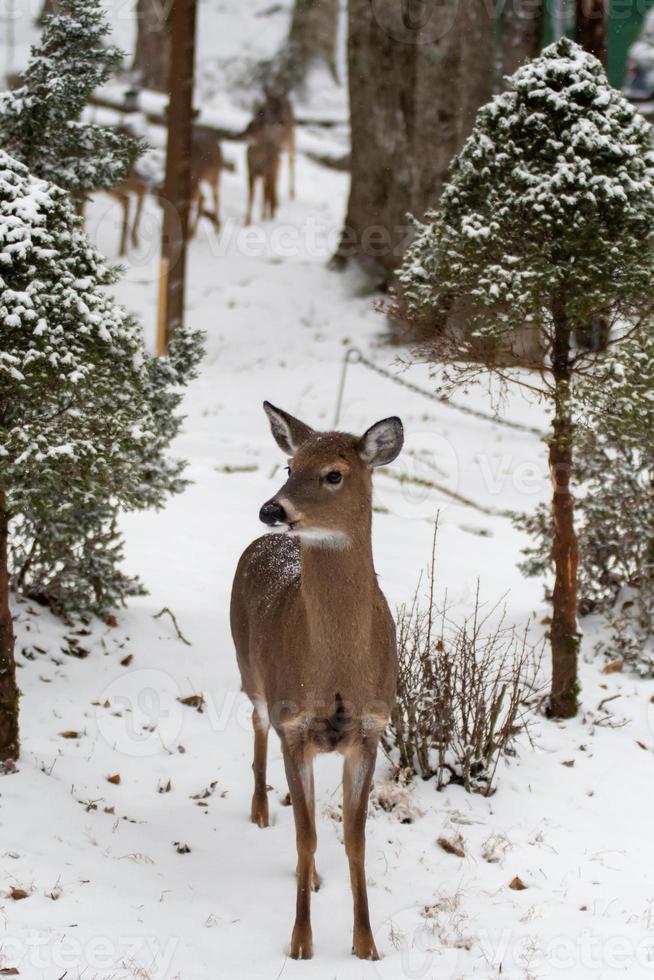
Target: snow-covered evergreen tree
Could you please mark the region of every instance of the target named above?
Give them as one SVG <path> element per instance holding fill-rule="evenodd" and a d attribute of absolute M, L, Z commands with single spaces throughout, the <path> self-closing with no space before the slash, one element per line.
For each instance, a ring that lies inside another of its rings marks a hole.
<path fill-rule="evenodd" d="M 192 377 L 202 351 L 198 334 L 181 331 L 168 359 L 155 360 L 146 354 L 139 323 L 111 300 L 106 288 L 115 276 L 88 241 L 67 193 L 30 175 L 26 167 L 0 152 L 0 538 L 0 682 L 0 758 L 15 756 L 18 750 L 17 727 L 11 720 L 15 694 L 13 675 L 13 638 L 9 611 L 6 542 L 14 514 L 20 529 L 21 515 L 48 523 L 63 492 L 71 506 L 96 506 L 104 501 L 113 514 L 118 509 L 161 505 L 168 494 L 182 489 L 182 463 L 164 454 L 181 421 L 174 413 L 184 384 Z"/>
<path fill-rule="evenodd" d="M 581 614 L 604 613 L 610 627 L 607 639 L 600 642 L 600 649 L 612 658 L 623 657 L 644 675 L 654 676 L 654 326 L 626 341 L 612 351 L 608 359 L 580 381 L 576 410 L 580 418 L 576 435 L 576 478 L 579 489 L 576 497 L 579 549 L 579 607 Z M 551 524 L 547 508 L 540 506 L 535 514 L 522 516 L 517 523 L 536 537 L 522 568 L 528 575 L 542 575 L 551 571 Z"/>
<path fill-rule="evenodd" d="M 3 94 L 0 100 L 0 145 L 16 159 L 24 163 L 33 174 L 79 195 L 95 190 L 115 187 L 123 180 L 131 164 L 143 149 L 138 140 L 105 126 L 82 121 L 82 114 L 96 88 L 108 81 L 121 65 L 122 55 L 118 49 L 104 44 L 109 29 L 100 0 L 60 0 L 57 12 L 46 18 L 40 43 L 32 49 L 31 58 L 18 89 Z"/>
<path fill-rule="evenodd" d="M 571 409 L 574 381 L 597 355 L 578 344 L 595 318 L 636 328 L 654 298 L 654 160 L 650 128 L 641 115 L 610 85 L 599 61 L 565 38 L 513 75 L 507 92 L 495 98 L 479 112 L 474 130 L 455 163 L 438 211 L 421 224 L 400 275 L 404 304 L 421 325 L 434 357 L 454 361 L 450 379 L 464 382 L 476 373 L 480 356 L 499 371 L 496 355 L 510 349 L 516 334 L 527 324 L 537 333 L 544 355 L 543 394 L 553 401 L 554 419 L 548 454 L 555 487 L 552 506 L 553 550 L 556 573 L 551 634 L 553 659 L 551 708 L 555 715 L 568 716 L 576 712 L 578 636 L 576 582 L 577 553 L 571 489 L 574 431 Z M 613 342 L 619 342 L 621 331 L 614 331 Z"/>

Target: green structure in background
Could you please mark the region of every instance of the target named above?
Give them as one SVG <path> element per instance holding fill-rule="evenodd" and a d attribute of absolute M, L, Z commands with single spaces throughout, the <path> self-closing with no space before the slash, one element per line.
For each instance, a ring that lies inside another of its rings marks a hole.
<path fill-rule="evenodd" d="M 629 48 L 638 39 L 645 16 L 654 6 L 654 0 L 608 0 L 609 8 L 608 67 L 608 76 L 613 85 L 620 88 L 624 82 Z M 575 4 L 574 0 L 545 0 L 545 43 L 550 43 L 563 34 L 574 38 Z"/>

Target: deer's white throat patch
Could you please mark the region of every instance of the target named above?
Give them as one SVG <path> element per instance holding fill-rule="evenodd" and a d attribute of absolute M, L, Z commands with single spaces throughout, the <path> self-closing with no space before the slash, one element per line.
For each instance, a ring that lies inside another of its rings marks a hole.
<path fill-rule="evenodd" d="M 306 529 L 297 529 L 290 532 L 293 536 L 298 537 L 303 543 L 317 547 L 330 549 L 341 550 L 348 548 L 351 544 L 351 539 L 349 535 L 342 531 L 323 528 L 308 528 Z"/>

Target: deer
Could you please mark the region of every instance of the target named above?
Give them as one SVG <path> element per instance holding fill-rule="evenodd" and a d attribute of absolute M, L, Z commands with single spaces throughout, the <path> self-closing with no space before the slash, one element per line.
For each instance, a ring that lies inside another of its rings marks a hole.
<path fill-rule="evenodd" d="M 197 232 L 201 216 L 205 214 L 203 185 L 207 184 L 212 194 L 214 209 L 213 214 L 206 214 L 213 222 L 216 231 L 220 230 L 220 218 L 219 213 L 221 173 L 223 169 L 234 169 L 224 160 L 220 143 L 214 130 L 207 126 L 194 125 L 192 136 L 191 169 L 190 177 L 191 201 L 195 209 L 195 216 L 189 223 L 189 237 L 193 238 Z"/>
<path fill-rule="evenodd" d="M 247 157 L 248 179 L 248 193 L 247 212 L 245 222 L 248 226 L 252 221 L 252 212 L 257 180 L 262 182 L 262 220 L 274 219 L 278 204 L 277 189 L 280 155 L 278 128 L 275 124 L 266 124 L 253 130 L 248 137 Z"/>
<path fill-rule="evenodd" d="M 295 121 L 293 107 L 290 99 L 286 93 L 276 91 L 270 87 L 264 87 L 265 101 L 261 111 L 267 120 L 276 124 L 278 131 L 278 140 L 280 151 L 286 151 L 289 162 L 290 198 L 295 200 L 295 156 L 296 152 L 295 135 Z"/>
<path fill-rule="evenodd" d="M 278 204 L 277 187 L 281 153 L 286 150 L 289 160 L 290 186 L 290 198 L 295 199 L 295 129 L 293 107 L 288 95 L 277 92 L 269 87 L 264 87 L 265 100 L 255 111 L 254 116 L 242 135 L 248 142 L 247 156 L 248 172 L 248 203 L 246 224 L 250 224 L 252 219 L 252 209 L 257 178 L 262 180 L 263 188 L 262 220 L 268 217 L 274 218 Z"/>
<path fill-rule="evenodd" d="M 128 234 L 133 248 L 138 248 L 140 244 L 139 230 L 146 194 L 151 190 L 151 183 L 139 173 L 136 167 L 132 165 L 127 175 L 120 185 L 105 191 L 120 203 L 123 210 L 123 218 L 119 251 L 119 256 L 124 257 L 127 253 Z M 131 200 L 133 195 L 136 199 L 136 207 L 130 233 Z"/>
<path fill-rule="evenodd" d="M 297 865 L 296 912 L 289 953 L 295 959 L 311 959 L 313 946 L 310 912 L 311 892 L 320 889 L 320 878 L 315 865 L 316 837 L 313 764 L 316 755 L 336 751 L 343 756 L 343 819 L 345 847 L 349 865 L 354 917 L 352 951 L 360 959 L 379 959 L 370 923 L 365 870 L 365 835 L 367 808 L 380 737 L 387 724 L 395 698 L 397 671 L 396 629 L 389 607 L 377 582 L 372 553 L 372 475 L 375 467 L 390 464 L 401 451 L 404 437 L 401 420 L 395 416 L 378 422 L 360 436 L 339 432 L 320 432 L 268 402 L 263 402 L 274 440 L 289 459 L 287 482 L 260 508 L 259 519 L 271 529 L 245 549 L 236 568 L 229 616 L 243 688 L 253 705 L 254 786 L 249 819 L 260 828 L 269 827 L 266 770 L 268 736 L 271 725 L 280 739 L 296 829 Z"/>

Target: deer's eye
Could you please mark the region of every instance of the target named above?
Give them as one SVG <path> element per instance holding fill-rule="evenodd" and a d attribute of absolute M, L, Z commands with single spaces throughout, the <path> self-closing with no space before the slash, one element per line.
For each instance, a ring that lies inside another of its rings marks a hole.
<path fill-rule="evenodd" d="M 339 484 L 342 480 L 342 472 L 335 470 L 330 472 L 325 476 L 326 481 L 330 484 L 335 485 Z"/>

